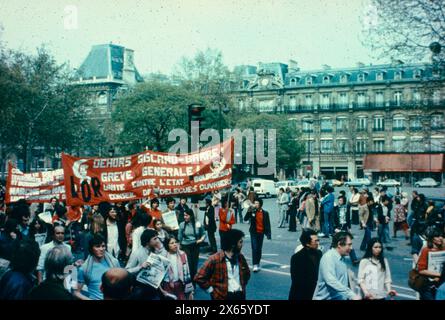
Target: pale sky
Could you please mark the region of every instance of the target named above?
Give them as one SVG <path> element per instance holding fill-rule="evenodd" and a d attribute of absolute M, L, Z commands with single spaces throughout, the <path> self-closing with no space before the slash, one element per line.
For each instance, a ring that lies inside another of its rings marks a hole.
<path fill-rule="evenodd" d="M 388 62 L 375 60 L 369 50 L 363 46 L 359 40 L 361 26 L 359 18 L 368 7 L 367 0 L 172 0 L 26 0 L 0 0 L 0 24 L 3 28 L 0 38 L 9 48 L 20 49 L 29 53 L 41 44 L 45 44 L 60 63 L 70 61 L 70 65 L 77 68 L 86 57 L 92 45 L 112 42 L 135 50 L 135 64 L 142 74 L 159 71 L 168 74 L 183 55 L 192 57 L 197 50 L 204 50 L 208 47 L 222 50 L 225 64 L 232 68 L 236 65 L 245 64 L 255 65 L 259 62 L 288 62 L 289 58 L 295 60 L 303 70 L 320 68 L 323 63 L 335 67 L 352 67 L 359 61 L 366 63 Z M 75 18 L 77 10 L 77 23 Z"/>

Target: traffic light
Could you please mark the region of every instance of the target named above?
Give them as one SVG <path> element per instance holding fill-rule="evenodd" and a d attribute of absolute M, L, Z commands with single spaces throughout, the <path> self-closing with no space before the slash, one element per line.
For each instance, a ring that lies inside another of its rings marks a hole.
<path fill-rule="evenodd" d="M 191 135 L 191 130 L 192 122 L 196 121 L 199 125 L 199 133 L 201 133 L 204 129 L 202 124 L 204 120 L 204 116 L 202 114 L 203 110 L 204 112 L 205 107 L 200 104 L 195 103 L 188 105 L 188 113 L 189 135 Z"/>

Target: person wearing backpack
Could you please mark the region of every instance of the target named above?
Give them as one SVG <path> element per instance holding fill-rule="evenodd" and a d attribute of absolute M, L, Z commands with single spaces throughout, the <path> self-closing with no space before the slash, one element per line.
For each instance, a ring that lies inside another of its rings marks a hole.
<path fill-rule="evenodd" d="M 203 227 L 201 223 L 196 221 L 193 210 L 187 209 L 184 213 L 184 221 L 180 223 L 179 228 L 178 235 L 178 239 L 182 250 L 186 253 L 189 264 L 190 272 L 191 279 L 194 279 L 195 273 L 196 275 L 199 259 L 199 251 L 200 245 L 205 239 L 205 232 Z"/>

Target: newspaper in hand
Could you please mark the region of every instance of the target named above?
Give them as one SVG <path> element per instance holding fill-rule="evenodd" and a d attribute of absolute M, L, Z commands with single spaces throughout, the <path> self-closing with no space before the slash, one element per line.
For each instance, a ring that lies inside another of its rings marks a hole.
<path fill-rule="evenodd" d="M 169 227 L 173 230 L 178 230 L 179 228 L 179 226 L 175 211 L 169 211 L 162 214 L 162 218 L 164 222 L 165 225 Z"/>
<path fill-rule="evenodd" d="M 157 289 L 161 284 L 168 270 L 170 264 L 170 260 L 158 254 L 151 253 L 146 261 L 151 264 L 150 266 L 140 271 L 136 279 L 138 281 L 142 283 L 147 284 Z"/>
<path fill-rule="evenodd" d="M 435 251 L 430 251 L 428 254 L 428 271 L 432 271 L 434 272 L 441 273 L 442 271 L 443 265 L 445 262 L 445 251 L 439 251 L 433 252 Z"/>

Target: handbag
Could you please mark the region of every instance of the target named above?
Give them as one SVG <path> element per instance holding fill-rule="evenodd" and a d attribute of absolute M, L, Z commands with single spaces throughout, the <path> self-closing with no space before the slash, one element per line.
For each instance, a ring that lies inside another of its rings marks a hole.
<path fill-rule="evenodd" d="M 424 288 L 428 285 L 428 278 L 420 274 L 419 273 L 417 269 L 417 264 L 416 267 L 412 269 L 409 273 L 408 282 L 409 287 L 418 292 L 419 291 Z"/>

